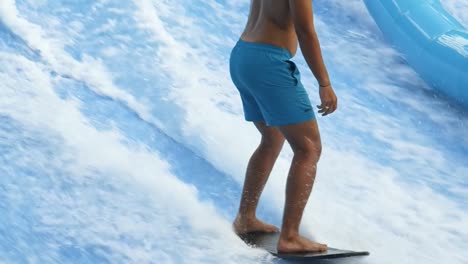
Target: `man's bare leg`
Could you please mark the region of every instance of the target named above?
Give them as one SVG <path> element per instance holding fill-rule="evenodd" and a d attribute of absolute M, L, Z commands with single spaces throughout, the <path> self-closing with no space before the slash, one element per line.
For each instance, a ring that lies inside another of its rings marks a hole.
<path fill-rule="evenodd" d="M 263 137 L 260 144 L 251 157 L 247 168 L 240 206 L 238 214 L 233 224 L 234 230 L 237 234 L 243 234 L 255 231 L 274 232 L 280 230 L 274 226 L 261 221 L 256 218 L 256 210 L 260 196 L 271 172 L 275 162 L 281 150 L 285 140 L 278 128 L 266 126 L 265 122 L 256 122 L 255 125 Z"/>
<path fill-rule="evenodd" d="M 316 174 L 316 166 L 321 153 L 321 144 L 318 126 L 316 120 L 306 122 L 297 124 L 282 126 L 279 128 L 292 148 L 294 153 L 292 164 L 289 172 L 286 189 L 286 197 L 281 234 L 278 243 L 278 252 L 287 253 L 306 251 L 310 252 L 323 251 L 328 250 L 326 245 L 314 242 L 299 235 L 299 227 L 305 207 L 309 198 L 314 182 Z"/>

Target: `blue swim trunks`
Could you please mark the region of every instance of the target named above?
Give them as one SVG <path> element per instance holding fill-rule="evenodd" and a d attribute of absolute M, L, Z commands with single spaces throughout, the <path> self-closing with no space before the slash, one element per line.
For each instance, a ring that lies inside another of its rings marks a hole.
<path fill-rule="evenodd" d="M 288 50 L 273 45 L 249 42 L 240 39 L 231 52 L 230 63 L 230 70 L 231 78 L 240 93 L 246 120 L 254 122 L 265 121 L 268 126 L 279 126 L 304 122 L 316 118 L 307 93 L 301 83 L 299 71 L 295 63 L 290 60 L 292 57 Z"/>

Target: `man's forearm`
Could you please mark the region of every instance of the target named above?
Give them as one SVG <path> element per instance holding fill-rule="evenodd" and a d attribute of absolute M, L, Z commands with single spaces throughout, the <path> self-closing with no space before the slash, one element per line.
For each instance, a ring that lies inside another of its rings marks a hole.
<path fill-rule="evenodd" d="M 325 86 L 330 85 L 330 81 L 328 73 L 324 63 L 321 51 L 319 40 L 317 34 L 314 32 L 304 32 L 298 34 L 298 38 L 301 50 L 304 57 L 308 65 L 318 82 L 320 86 Z"/>

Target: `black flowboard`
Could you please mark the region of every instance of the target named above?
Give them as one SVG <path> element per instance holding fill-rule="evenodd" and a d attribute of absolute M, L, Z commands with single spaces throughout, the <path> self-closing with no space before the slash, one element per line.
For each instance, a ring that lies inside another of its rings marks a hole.
<path fill-rule="evenodd" d="M 278 232 L 269 233 L 261 232 L 252 232 L 240 236 L 241 239 L 249 245 L 255 247 L 264 249 L 273 255 L 283 259 L 298 260 L 319 260 L 332 259 L 352 257 L 365 256 L 369 255 L 369 252 L 361 251 L 359 252 L 347 250 L 343 250 L 329 247 L 326 252 L 316 253 L 288 253 L 286 254 L 277 252 L 277 244 L 279 237 L 280 233 Z"/>

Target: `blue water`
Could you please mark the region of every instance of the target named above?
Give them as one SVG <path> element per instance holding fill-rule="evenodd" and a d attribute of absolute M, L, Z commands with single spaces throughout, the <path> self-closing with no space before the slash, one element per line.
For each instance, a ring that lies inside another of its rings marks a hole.
<path fill-rule="evenodd" d="M 287 263 L 245 245 L 231 233 L 230 224 L 237 208 L 247 161 L 260 137 L 251 124 L 244 121 L 239 97 L 229 78 L 227 64 L 229 53 L 245 23 L 248 1 L 177 1 L 149 0 L 119 1 L 22 1 L 2 0 L 0 7 L 0 262 L 9 263 Z M 333 116 L 318 119 L 324 148 L 315 189 L 303 219 L 302 232 L 335 247 L 371 251 L 371 257 L 350 261 L 359 263 L 464 263 L 468 256 L 465 249 L 468 244 L 468 120 L 466 111 L 430 89 L 385 40 L 360 1 L 319 1 L 314 1 L 317 28 L 327 65 L 339 98 L 339 110 Z M 262 198 L 258 216 L 277 225 L 281 222 L 285 179 L 292 153 L 287 146 L 280 157 Z M 319 103 L 316 84 L 299 53 L 295 58 L 313 103 Z"/>

